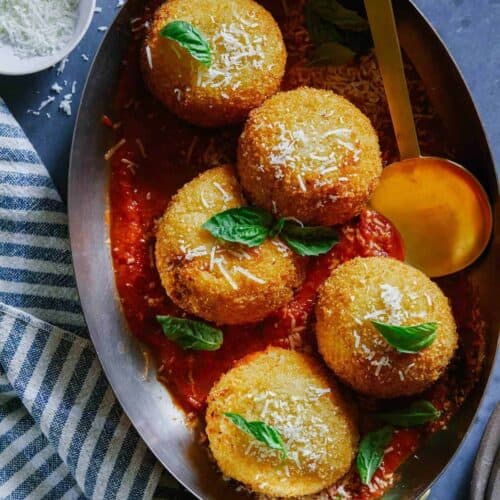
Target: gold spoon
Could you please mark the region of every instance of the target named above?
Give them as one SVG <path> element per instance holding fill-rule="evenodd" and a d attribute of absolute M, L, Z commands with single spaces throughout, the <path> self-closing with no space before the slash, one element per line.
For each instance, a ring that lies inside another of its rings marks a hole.
<path fill-rule="evenodd" d="M 463 269 L 475 261 L 487 246 L 492 230 L 492 213 L 487 195 L 478 180 L 461 165 L 443 158 L 421 156 L 404 72 L 402 59 L 391 0 L 364 0 L 394 129 L 400 154 L 401 161 L 391 164 L 383 170 L 380 183 L 371 200 L 371 206 L 392 221 L 403 237 L 407 262 L 432 277 L 447 275 Z"/>

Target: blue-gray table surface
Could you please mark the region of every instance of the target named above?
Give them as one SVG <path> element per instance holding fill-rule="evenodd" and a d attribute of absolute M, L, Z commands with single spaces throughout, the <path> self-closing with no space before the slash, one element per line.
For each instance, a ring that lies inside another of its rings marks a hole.
<path fill-rule="evenodd" d="M 93 57 L 103 36 L 98 27 L 109 26 L 117 13 L 116 0 L 97 0 L 97 5 L 102 8 L 102 12 L 96 13 L 87 34 L 71 55 L 62 76 L 57 77 L 55 68 L 33 75 L 18 77 L 0 77 L 0 93 L 23 128 L 50 172 L 62 196 L 66 199 L 68 163 L 72 134 L 81 93 Z M 486 129 L 496 164 L 500 164 L 500 59 L 500 0 L 414 0 L 439 33 L 456 60 L 466 79 Z M 500 363 L 497 363 L 492 386 L 474 423 L 471 432 L 452 462 L 433 488 L 431 500 L 466 499 L 468 495 L 472 466 L 486 421 L 499 398 L 498 389 L 500 382 Z M 76 81 L 76 87 L 72 102 L 72 116 L 67 116 L 56 109 L 56 102 L 44 108 L 39 116 L 28 113 L 28 109 L 37 110 L 42 100 L 49 96 L 49 88 L 56 81 L 67 80 L 67 86 L 61 93 L 69 93 L 72 85 Z M 89 61 L 85 61 L 82 54 L 89 57 Z M 45 115 L 50 112 L 50 119 Z"/>

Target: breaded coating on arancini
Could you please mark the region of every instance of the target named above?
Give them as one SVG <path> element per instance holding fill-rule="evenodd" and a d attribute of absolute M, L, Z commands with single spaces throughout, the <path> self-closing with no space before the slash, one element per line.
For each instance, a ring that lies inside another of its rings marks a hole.
<path fill-rule="evenodd" d="M 353 259 L 336 268 L 320 289 L 316 309 L 316 333 L 319 350 L 328 365 L 338 377 L 358 392 L 378 398 L 391 398 L 416 394 L 425 390 L 440 377 L 448 365 L 457 346 L 457 329 L 448 300 L 439 287 L 420 271 L 395 259 L 379 257 Z M 419 352 L 410 354 L 398 352 L 395 347 L 391 346 L 371 322 L 373 320 L 387 324 L 409 326 L 432 322 L 437 322 L 436 338 L 433 343 Z"/>
<path fill-rule="evenodd" d="M 251 112 L 239 141 L 237 168 L 245 193 L 254 204 L 275 212 L 279 216 L 295 217 L 305 223 L 331 226 L 347 222 L 361 211 L 368 201 L 378 182 L 382 169 L 381 157 L 377 135 L 369 120 L 358 108 L 342 97 L 330 91 L 303 87 L 295 90 L 279 93 L 269 99 L 260 107 Z"/>
<path fill-rule="evenodd" d="M 238 244 L 219 241 L 201 226 L 213 216 L 228 209 L 244 205 L 245 201 L 233 170 L 229 165 L 207 170 L 181 188 L 172 199 L 158 225 L 155 251 L 157 268 L 163 285 L 172 301 L 187 312 L 218 324 L 239 324 L 259 321 L 291 300 L 294 290 L 303 282 L 305 262 L 280 242 L 268 239 L 260 246 L 251 248 Z"/>
<path fill-rule="evenodd" d="M 291 497 L 314 494 L 331 485 L 349 470 L 357 449 L 358 433 L 351 408 L 319 362 L 308 355 L 279 348 L 269 348 L 265 351 L 254 353 L 244 358 L 220 379 L 209 394 L 206 418 L 210 449 L 223 474 L 239 481 L 255 492 L 274 497 Z M 281 451 L 270 448 L 244 432 L 225 416 L 226 412 L 239 414 L 249 421 L 259 421 L 271 426 L 280 433 L 286 449 L 286 459 L 282 458 Z"/>
<path fill-rule="evenodd" d="M 141 67 L 147 85 L 154 96 L 179 117 L 193 124 L 206 127 L 214 127 L 243 121 L 250 111 L 278 90 L 284 73 L 286 61 L 286 50 L 279 27 L 269 12 L 253 0 L 169 0 L 159 7 L 147 32 L 141 52 Z M 175 41 L 164 37 L 159 33 L 165 26 L 174 21 L 188 22 L 205 37 L 210 48 L 212 61 L 209 67 L 194 58 Z"/>

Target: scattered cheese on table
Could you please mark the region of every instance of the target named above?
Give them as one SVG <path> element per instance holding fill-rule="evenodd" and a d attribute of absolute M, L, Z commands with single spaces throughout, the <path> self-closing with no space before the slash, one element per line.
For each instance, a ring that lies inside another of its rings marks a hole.
<path fill-rule="evenodd" d="M 51 90 L 57 93 L 58 94 L 60 94 L 63 88 L 64 87 L 60 86 L 56 81 L 51 87 Z"/>

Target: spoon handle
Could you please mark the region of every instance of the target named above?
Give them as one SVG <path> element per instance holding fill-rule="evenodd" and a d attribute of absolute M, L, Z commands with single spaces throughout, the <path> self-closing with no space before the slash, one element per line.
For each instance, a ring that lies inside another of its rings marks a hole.
<path fill-rule="evenodd" d="M 379 67 L 382 76 L 387 99 L 401 159 L 414 158 L 420 156 L 420 150 L 407 86 L 391 0 L 364 0 L 373 39 Z"/>

